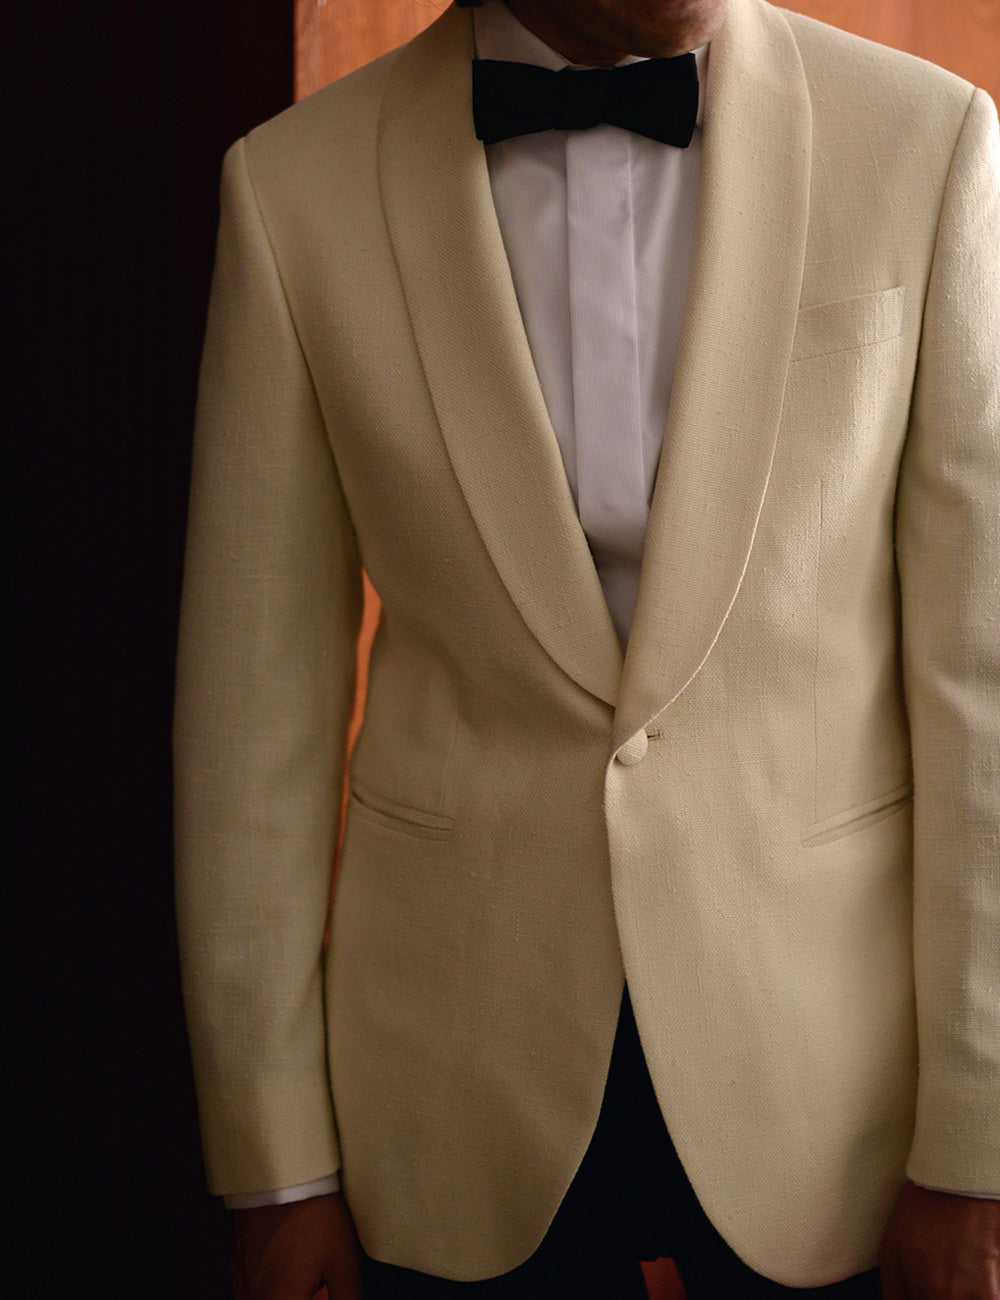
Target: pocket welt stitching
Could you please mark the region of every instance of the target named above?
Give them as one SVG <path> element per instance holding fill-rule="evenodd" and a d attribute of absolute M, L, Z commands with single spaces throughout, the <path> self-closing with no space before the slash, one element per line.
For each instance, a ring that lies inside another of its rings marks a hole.
<path fill-rule="evenodd" d="M 400 804 L 386 799 L 363 787 L 353 784 L 350 791 L 350 800 L 359 815 L 390 830 L 420 838 L 442 840 L 450 839 L 453 829 L 453 820 L 448 817 Z"/>
<path fill-rule="evenodd" d="M 902 785 L 873 799 L 808 827 L 802 838 L 803 846 L 817 846 L 829 843 L 866 828 L 892 815 L 912 800 L 913 782 L 909 781 Z"/>
<path fill-rule="evenodd" d="M 800 309 L 791 357 L 792 363 L 853 350 L 897 337 L 902 330 L 905 295 L 905 285 L 854 298 L 818 304 Z"/>

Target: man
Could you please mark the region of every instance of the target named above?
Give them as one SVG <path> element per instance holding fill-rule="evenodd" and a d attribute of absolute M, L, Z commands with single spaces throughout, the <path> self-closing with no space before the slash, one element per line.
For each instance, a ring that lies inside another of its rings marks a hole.
<path fill-rule="evenodd" d="M 237 1288 L 240 1297 L 359 1296 L 377 1296 L 625 1296 L 641 1255 L 674 1254 L 691 1297 L 878 1294 L 890 1297 L 1000 1297 L 1000 1002 L 997 973 L 1000 674 L 996 614 L 1000 297 L 996 114 L 986 96 L 944 72 L 748 0 L 494 0 L 471 15 L 452 8 L 419 39 L 268 123 L 231 150 L 201 393 L 178 705 L 179 903 L 189 1010 L 211 1182 L 238 1209 Z M 572 82 L 552 119 L 495 131 L 493 61 L 602 66 L 693 52 L 663 74 L 688 123 L 672 144 L 624 128 L 606 79 Z M 322 950 L 363 562 L 383 600 L 327 957 Z"/>

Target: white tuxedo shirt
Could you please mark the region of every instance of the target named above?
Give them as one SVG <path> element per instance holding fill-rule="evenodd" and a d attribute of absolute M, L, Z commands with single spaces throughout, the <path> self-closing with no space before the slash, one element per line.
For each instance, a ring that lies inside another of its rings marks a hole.
<path fill-rule="evenodd" d="M 709 47 L 697 50 L 700 90 L 698 125 L 685 151 L 606 125 L 583 132 L 546 131 L 486 147 L 492 194 L 531 353 L 576 506 L 622 646 L 626 645 L 638 587 L 646 527 L 667 416 L 694 240 L 701 158 L 701 122 Z M 494 0 L 473 12 L 478 57 L 564 68 L 569 63 L 520 24 L 502 0 Z"/>

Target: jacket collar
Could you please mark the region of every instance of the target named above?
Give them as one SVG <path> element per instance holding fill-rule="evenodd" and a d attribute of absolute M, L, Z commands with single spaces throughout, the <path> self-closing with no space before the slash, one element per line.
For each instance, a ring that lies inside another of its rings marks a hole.
<path fill-rule="evenodd" d="M 688 685 L 708 657 L 733 606 L 748 563 L 772 465 L 799 302 L 808 225 L 811 148 L 811 103 L 797 45 L 781 12 L 757 0 L 731 0 L 724 25 L 711 44 L 704 128 L 698 227 L 665 438 L 651 510 L 637 600 L 614 727 L 615 748 L 667 708 Z"/>
<path fill-rule="evenodd" d="M 452 8 L 399 54 L 386 91 L 380 124 L 379 161 L 383 203 L 416 340 L 451 464 L 491 559 L 525 622 L 550 656 L 577 683 L 616 709 L 615 748 L 669 706 L 697 673 L 719 636 L 745 572 L 770 473 L 799 298 L 808 214 L 811 113 L 805 78 L 792 34 L 780 12 L 759 0 L 730 0 L 725 23 L 711 44 L 705 113 L 699 224 L 667 429 L 647 535 L 637 606 L 625 663 L 571 497 L 524 331 L 493 205 L 484 151 L 471 123 L 472 25 L 468 13 Z"/>

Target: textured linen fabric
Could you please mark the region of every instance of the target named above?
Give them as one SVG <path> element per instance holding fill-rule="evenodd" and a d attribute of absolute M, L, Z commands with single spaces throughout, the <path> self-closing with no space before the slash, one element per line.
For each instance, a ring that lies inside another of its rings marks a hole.
<path fill-rule="evenodd" d="M 996 926 L 999 666 L 995 622 L 998 444 L 996 115 L 988 97 L 948 74 L 753 0 L 733 0 L 712 50 L 696 236 L 684 319 L 631 632 L 624 657 L 578 517 L 522 322 L 480 146 L 468 120 L 471 17 L 451 10 L 412 44 L 295 107 L 232 148 L 225 167 L 220 248 L 202 382 L 180 654 L 177 726 L 179 905 L 185 985 L 211 1183 L 219 1193 L 256 1193 L 341 1172 L 366 1250 L 384 1261 L 459 1278 L 509 1271 L 540 1242 L 593 1132 L 626 972 L 639 1031 L 664 1117 L 702 1206 L 750 1267 L 788 1285 L 816 1285 L 867 1267 L 906 1170 L 924 1184 L 980 1194 L 1000 1191 Z M 363 562 L 383 600 L 325 970 L 322 945 Z"/>

